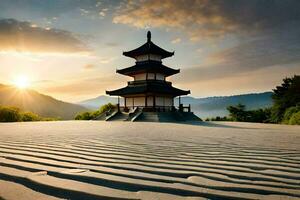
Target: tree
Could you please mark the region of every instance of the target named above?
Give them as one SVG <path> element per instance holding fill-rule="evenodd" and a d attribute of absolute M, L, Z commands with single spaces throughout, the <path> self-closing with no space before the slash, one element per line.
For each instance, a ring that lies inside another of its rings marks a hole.
<path fill-rule="evenodd" d="M 227 107 L 228 111 L 230 112 L 230 116 L 233 121 L 250 122 L 261 122 L 259 123 L 269 122 L 270 114 L 270 109 L 268 108 L 263 109 L 249 110 L 250 111 L 245 110 L 245 105 L 239 104 L 235 106 L 231 106 Z"/>
<path fill-rule="evenodd" d="M 11 107 L 1 107 L 0 105 L 0 122 L 16 122 L 21 121 L 21 117 L 20 110 L 19 108 Z"/>
<path fill-rule="evenodd" d="M 300 105 L 296 106 L 290 107 L 285 111 L 282 121 L 282 123 L 286 124 L 290 124 L 290 121 L 291 119 L 294 115 L 295 114 L 299 112 L 300 112 Z"/>
<path fill-rule="evenodd" d="M 239 104 L 235 106 L 231 106 L 227 107 L 227 111 L 228 110 L 230 114 L 229 115 L 232 119 L 234 121 L 248 121 L 246 120 L 247 116 L 247 112 L 245 112 L 245 105 L 241 104 Z"/>
<path fill-rule="evenodd" d="M 299 75 L 295 75 L 291 78 L 287 78 L 283 79 L 283 84 L 282 82 L 281 86 L 277 86 L 273 91 L 274 92 L 272 96 L 273 102 L 274 103 L 272 108 L 271 115 L 271 121 L 276 123 L 280 123 L 283 119 L 285 111 L 290 107 L 297 106 L 295 105 L 300 104 L 300 77 Z"/>
<path fill-rule="evenodd" d="M 289 121 L 289 124 L 292 125 L 300 125 L 300 111 L 299 111 L 295 113 L 291 116 L 291 117 Z"/>
<path fill-rule="evenodd" d="M 84 113 L 80 113 L 75 116 L 75 120 L 91 120 L 92 118 L 92 113 L 90 112 L 82 112 Z"/>
<path fill-rule="evenodd" d="M 86 112 L 80 113 L 75 116 L 75 120 L 90 120 L 94 119 L 98 116 L 104 113 L 105 112 L 106 112 L 116 109 L 116 105 L 114 105 L 110 103 L 109 103 L 107 104 L 106 104 L 102 106 L 97 110 L 96 111 Z"/>
<path fill-rule="evenodd" d="M 41 121 L 42 119 L 41 117 L 34 113 L 30 112 L 25 112 L 21 113 L 21 119 L 23 122 L 34 121 Z"/>

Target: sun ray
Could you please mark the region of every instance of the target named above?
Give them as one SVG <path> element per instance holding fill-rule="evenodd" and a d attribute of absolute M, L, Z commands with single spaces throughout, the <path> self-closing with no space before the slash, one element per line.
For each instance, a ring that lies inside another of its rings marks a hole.
<path fill-rule="evenodd" d="M 16 87 L 20 89 L 26 89 L 30 86 L 30 82 L 27 76 L 21 75 L 17 77 L 16 77 L 13 82 Z"/>

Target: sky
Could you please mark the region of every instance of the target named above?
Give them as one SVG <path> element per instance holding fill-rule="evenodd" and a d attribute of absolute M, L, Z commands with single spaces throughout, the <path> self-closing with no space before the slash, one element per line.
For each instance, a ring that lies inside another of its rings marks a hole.
<path fill-rule="evenodd" d="M 175 86 L 185 90 L 189 89 L 193 97 L 221 96 L 269 91 L 281 83 L 282 79 L 300 73 L 300 0 L 294 0 L 154 0 L 150 1 L 138 0 L 123 1 L 97 0 L 0 0 L 0 84 L 14 84 L 18 77 L 26 77 L 30 83 L 30 88 L 65 101 L 76 102 L 105 94 L 105 90 L 111 90 L 125 86 L 130 77 L 126 77 L 116 73 L 116 69 L 120 69 L 134 65 L 135 60 L 123 56 L 121 52 L 131 50 L 145 43 L 147 30 L 152 31 L 152 41 L 168 51 L 175 51 L 175 56 L 163 60 L 164 64 L 170 67 L 181 70 L 181 72 L 169 78 Z"/>

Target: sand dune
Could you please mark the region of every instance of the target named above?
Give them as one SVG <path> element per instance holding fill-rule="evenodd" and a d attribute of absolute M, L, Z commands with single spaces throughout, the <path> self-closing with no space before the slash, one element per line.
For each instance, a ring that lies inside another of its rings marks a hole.
<path fill-rule="evenodd" d="M 273 125 L 244 123 L 214 123 L 202 122 L 198 124 L 140 123 L 112 122 L 47 122 L 0 124 L 0 199 L 300 199 L 300 126 Z"/>

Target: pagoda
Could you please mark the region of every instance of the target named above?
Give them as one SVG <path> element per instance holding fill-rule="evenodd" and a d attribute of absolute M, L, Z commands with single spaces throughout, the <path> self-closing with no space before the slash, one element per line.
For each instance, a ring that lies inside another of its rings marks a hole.
<path fill-rule="evenodd" d="M 117 69 L 116 72 L 120 74 L 132 77 L 134 81 L 129 81 L 127 86 L 122 88 L 111 91 L 106 91 L 106 94 L 113 96 L 124 97 L 124 106 L 118 105 L 119 109 L 123 107 L 123 110 L 128 112 L 135 108 L 139 108 L 146 112 L 155 112 L 178 111 L 182 111 L 187 108 L 187 112 L 190 112 L 190 106 L 188 107 L 183 107 L 180 101 L 180 96 L 190 94 L 190 90 L 183 90 L 173 87 L 171 82 L 165 80 L 166 78 L 172 75 L 179 73 L 180 69 L 173 69 L 162 64 L 162 59 L 170 57 L 174 55 L 174 52 L 170 52 L 158 46 L 151 41 L 151 32 L 148 30 L 147 37 L 147 42 L 134 50 L 123 52 L 123 55 L 137 60 L 134 66 L 121 69 Z M 179 103 L 178 108 L 175 107 L 173 99 L 179 96 Z"/>

